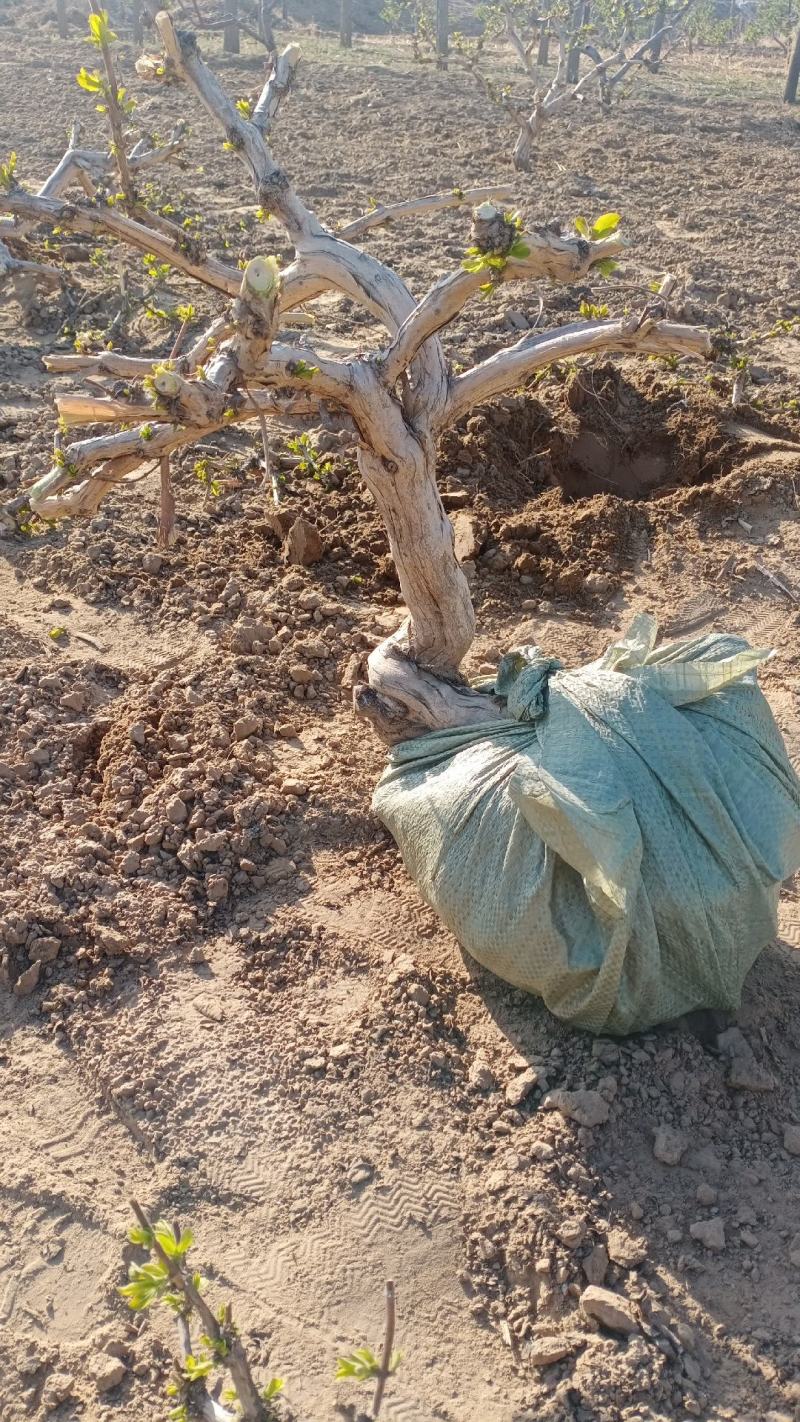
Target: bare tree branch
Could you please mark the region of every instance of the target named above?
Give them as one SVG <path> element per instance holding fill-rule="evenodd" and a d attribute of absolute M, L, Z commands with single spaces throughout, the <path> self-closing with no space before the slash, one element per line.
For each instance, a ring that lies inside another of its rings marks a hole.
<path fill-rule="evenodd" d="M 392 223 L 397 219 L 416 216 L 420 214 L 459 208 L 466 206 L 471 207 L 488 200 L 499 201 L 513 201 L 513 190 L 509 185 L 489 184 L 468 189 L 434 194 L 389 205 L 380 204 L 340 229 L 338 235 L 348 241 L 356 240 L 374 228 Z"/>
<path fill-rule="evenodd" d="M 575 323 L 551 332 L 524 338 L 510 348 L 500 352 L 454 379 L 444 418 L 447 424 L 453 423 L 475 405 L 520 384 L 536 370 L 555 362 L 597 352 L 629 352 L 643 354 L 671 354 L 707 358 L 713 354 L 713 344 L 707 332 L 702 328 L 649 319 L 624 318 Z"/>
<path fill-rule="evenodd" d="M 300 56 L 300 47 L 295 44 L 288 44 L 275 63 L 273 70 L 264 86 L 252 116 L 252 124 L 264 138 L 269 132 L 281 102 L 292 86 Z"/>
<path fill-rule="evenodd" d="M 170 239 L 111 207 L 96 208 L 83 202 L 69 203 L 60 199 L 45 198 L 16 191 L 9 193 L 0 193 L 0 213 L 64 228 L 90 235 L 109 235 L 141 251 L 150 252 L 179 270 L 205 284 L 232 296 L 238 293 L 242 275 L 237 269 L 210 257 L 200 258 L 195 256 L 196 245 L 182 234 L 183 246 L 175 239 Z"/>
<path fill-rule="evenodd" d="M 567 240 L 544 228 L 531 233 L 521 233 L 518 240 L 529 249 L 527 256 L 518 258 L 509 256 L 504 267 L 494 274 L 496 285 L 507 281 L 543 277 L 565 283 L 575 281 L 587 275 L 596 262 L 617 255 L 626 244 L 616 237 L 594 242 L 578 237 Z M 419 304 L 387 349 L 384 356 L 386 379 L 393 384 L 414 357 L 424 341 L 448 324 L 467 302 L 487 281 L 487 272 L 470 272 L 462 269 L 441 279 Z"/>
<path fill-rule="evenodd" d="M 37 284 L 54 288 L 63 287 L 63 277 L 59 270 L 50 265 L 15 258 L 4 243 L 0 241 L 0 287 L 6 277 L 16 281 L 22 278 Z"/>

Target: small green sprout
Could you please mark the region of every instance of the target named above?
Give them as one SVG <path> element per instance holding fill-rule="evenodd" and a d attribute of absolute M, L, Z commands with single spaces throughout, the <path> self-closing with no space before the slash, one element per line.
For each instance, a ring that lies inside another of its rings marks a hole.
<path fill-rule="evenodd" d="M 524 260 L 530 253 L 530 248 L 521 238 L 523 223 L 519 213 L 501 212 L 490 203 L 484 203 L 477 207 L 475 217 L 484 220 L 491 220 L 496 217 L 502 218 L 504 229 L 501 239 L 495 248 L 488 250 L 477 244 L 469 246 L 461 265 L 464 270 L 473 274 L 486 273 L 489 279 L 478 288 L 485 297 L 493 294 L 498 276 L 505 268 L 510 258 Z"/>
<path fill-rule="evenodd" d="M 381 1373 L 381 1362 L 369 1347 L 363 1347 L 354 1350 L 352 1354 L 338 1358 L 335 1376 L 336 1381 L 353 1379 L 360 1382 L 369 1382 Z M 402 1359 L 402 1354 L 395 1350 L 390 1357 L 388 1372 L 391 1376 L 397 1369 Z"/>
<path fill-rule="evenodd" d="M 142 259 L 143 265 L 148 275 L 155 281 L 163 281 L 170 275 L 171 269 L 171 265 L 167 262 L 160 263 L 154 253 L 145 253 Z"/>
<path fill-rule="evenodd" d="M 579 306 L 579 314 L 586 319 L 595 320 L 604 318 L 609 316 L 609 309 L 607 303 L 595 304 L 581 299 Z"/>
<path fill-rule="evenodd" d="M 193 471 L 197 479 L 204 487 L 208 495 L 213 498 L 219 497 L 222 491 L 222 485 L 220 481 L 212 476 L 209 467 L 209 461 L 205 456 L 194 461 Z"/>
<path fill-rule="evenodd" d="M 109 45 L 115 41 L 117 37 L 110 26 L 108 11 L 89 14 L 88 20 L 90 33 L 86 38 L 88 42 L 99 48 Z"/>
<path fill-rule="evenodd" d="M 214 1366 L 214 1359 L 209 1356 L 196 1357 L 189 1353 L 184 1360 L 183 1368 L 184 1376 L 188 1382 L 193 1382 L 206 1377 L 210 1374 Z"/>
<path fill-rule="evenodd" d="M 609 236 L 616 231 L 621 221 L 621 213 L 606 213 L 590 225 L 586 218 L 580 216 L 574 220 L 574 225 L 579 234 L 587 240 L 597 240 Z"/>
<path fill-rule="evenodd" d="M 16 151 L 12 151 L 5 163 L 0 164 L 0 190 L 9 192 L 17 185 L 16 173 L 18 158 Z"/>
<path fill-rule="evenodd" d="M 291 362 L 288 368 L 290 374 L 305 380 L 310 380 L 319 372 L 319 367 L 306 362 L 301 359 L 296 361 Z"/>
<path fill-rule="evenodd" d="M 49 637 L 54 641 L 58 641 L 67 635 L 67 628 L 60 626 L 54 626 L 49 631 Z"/>
<path fill-rule="evenodd" d="M 287 449 L 297 457 L 296 471 L 321 483 L 326 480 L 334 471 L 334 465 L 332 459 L 323 456 L 316 448 L 308 433 L 304 432 L 298 436 L 287 440 Z"/>
<path fill-rule="evenodd" d="M 236 100 L 236 109 L 242 116 L 248 120 L 252 118 L 252 104 L 250 100 L 244 97 Z"/>
<path fill-rule="evenodd" d="M 601 215 L 591 226 L 585 217 L 580 216 L 574 220 L 574 226 L 579 235 L 588 241 L 597 241 L 609 236 L 616 231 L 621 221 L 621 214 L 613 212 Z M 607 277 L 613 274 L 618 268 L 618 264 L 612 257 L 606 257 L 593 263 L 593 269 Z"/>

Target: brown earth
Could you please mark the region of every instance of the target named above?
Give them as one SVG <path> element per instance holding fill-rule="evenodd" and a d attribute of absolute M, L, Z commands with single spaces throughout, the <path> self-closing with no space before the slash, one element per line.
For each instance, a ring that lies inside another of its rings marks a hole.
<path fill-rule="evenodd" d="M 175 462 L 179 542 L 156 555 L 157 495 L 153 477 L 106 501 L 92 523 L 0 540 L 0 923 L 9 985 L 42 958 L 41 980 L 27 996 L 1 993 L 0 1409 L 5 1420 L 161 1418 L 173 1339 L 166 1319 L 131 1317 L 121 1302 L 129 1197 L 194 1227 L 211 1295 L 230 1299 L 259 1370 L 286 1377 L 286 1418 L 355 1417 L 363 1398 L 332 1380 L 337 1354 L 380 1339 L 383 1280 L 397 1279 L 402 1364 L 384 1405 L 387 1418 L 468 1422 L 800 1418 L 800 1183 L 784 1130 L 798 1123 L 800 901 L 796 884 L 785 888 L 780 940 L 753 969 L 736 1022 L 756 1059 L 738 1088 L 715 1035 L 686 1023 L 616 1043 L 567 1032 L 537 1003 L 472 964 L 421 902 L 368 804 L 384 757 L 350 714 L 348 685 L 363 655 L 402 615 L 386 540 L 349 448 L 320 434 L 317 480 L 282 447 L 283 498 L 320 527 L 325 555 L 312 569 L 285 568 L 252 464 L 252 432 L 238 430 Z M 761 679 L 797 761 L 800 635 L 796 233 L 787 217 L 800 135 L 778 109 L 779 69 L 766 58 L 685 57 L 605 121 L 588 105 L 545 139 L 534 175 L 511 174 L 506 130 L 462 78 L 416 71 L 396 43 L 362 40 L 344 64 L 322 35 L 302 33 L 309 60 L 278 127 L 276 147 L 330 223 L 381 200 L 492 178 L 512 180 L 531 221 L 620 209 L 633 245 L 620 277 L 593 290 L 511 289 L 469 308 L 447 335 L 450 354 L 463 363 L 508 341 L 519 314 L 547 325 L 574 318 L 581 298 L 636 308 L 665 269 L 681 276 L 685 317 L 752 336 L 750 403 L 730 409 L 730 374 L 648 361 L 561 370 L 469 417 L 441 446 L 442 489 L 477 541 L 471 574 L 480 627 L 467 670 L 491 667 L 507 647 L 534 639 L 570 663 L 594 656 L 639 608 L 656 612 L 667 635 L 725 627 L 778 651 Z M 51 297 L 22 321 L 17 306 L 0 311 L 0 478 L 9 489 L 47 467 L 55 420 L 42 352 L 100 340 L 120 308 L 116 252 L 72 265 L 81 311 Z M 99 122 L 71 80 L 86 48 L 24 23 L 29 11 L 6 5 L 0 40 L 0 150 L 17 149 L 23 183 L 41 181 L 56 162 L 72 115 Z M 281 243 L 255 221 L 250 193 L 195 109 L 188 168 L 162 185 L 181 218 L 203 212 L 210 249 L 243 256 Z M 367 240 L 421 291 L 462 257 L 466 226 L 454 214 L 376 233 Z M 132 300 L 116 331 L 123 349 L 165 352 L 173 336 L 157 314 L 191 295 L 179 279 L 153 284 L 136 258 L 125 259 Z M 539 1109 L 545 1086 L 599 1089 L 611 1106 L 608 1123 L 588 1130 Z M 630 1337 L 589 1323 L 578 1302 L 586 1283 L 603 1281 L 631 1313 Z M 314 340 L 375 342 L 376 329 L 345 302 L 323 301 Z M 186 98 L 144 88 L 140 116 L 167 131 Z M 233 94 L 259 87 L 258 57 L 223 62 L 209 45 Z M 654 1157 L 659 1126 L 682 1134 L 679 1165 Z M 691 1227 L 721 1220 L 723 1248 L 706 1248 Z M 521 1101 L 516 1079 L 532 1065 L 539 1079 Z M 219 492 L 195 477 L 198 452 Z M 215 298 L 192 292 L 200 322 Z"/>

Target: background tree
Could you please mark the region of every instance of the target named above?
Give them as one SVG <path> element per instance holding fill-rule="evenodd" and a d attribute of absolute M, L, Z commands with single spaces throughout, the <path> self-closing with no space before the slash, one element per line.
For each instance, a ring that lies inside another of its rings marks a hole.
<path fill-rule="evenodd" d="M 507 112 L 518 132 L 511 159 L 520 171 L 531 169 L 536 140 L 548 121 L 575 103 L 595 94 L 604 109 L 609 109 L 624 80 L 653 67 L 661 59 L 663 39 L 675 36 L 693 0 L 670 10 L 658 0 L 550 0 L 540 7 L 527 0 L 492 0 L 477 11 L 481 27 L 477 35 L 456 31 L 450 36 L 450 61 L 468 70 L 490 101 Z M 413 25 L 415 51 L 419 60 L 435 57 L 441 68 L 441 31 L 438 16 L 435 24 L 424 0 L 391 0 L 381 13 L 394 28 Z M 505 42 L 513 53 L 515 64 L 533 90 L 500 83 L 490 59 L 491 47 Z M 542 67 L 548 63 L 551 38 L 557 47 L 556 71 L 548 77 Z M 590 66 L 581 77 L 580 69 L 583 56 Z"/>

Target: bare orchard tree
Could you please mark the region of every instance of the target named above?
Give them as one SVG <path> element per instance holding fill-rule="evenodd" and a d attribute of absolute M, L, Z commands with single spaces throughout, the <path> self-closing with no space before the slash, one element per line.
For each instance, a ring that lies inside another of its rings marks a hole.
<path fill-rule="evenodd" d="M 547 0 L 540 6 L 529 0 L 492 0 L 480 10 L 483 27 L 477 38 L 455 31 L 449 44 L 452 66 L 467 70 L 491 102 L 506 112 L 518 132 L 511 159 L 519 170 L 530 171 L 537 139 L 550 120 L 565 113 L 571 106 L 594 96 L 604 110 L 610 109 L 624 82 L 664 61 L 663 40 L 674 37 L 694 0 L 688 0 L 673 9 L 652 0 L 637 0 L 621 5 L 618 0 Z M 384 14 L 395 21 L 413 9 L 416 57 L 431 58 L 437 51 L 437 35 L 426 8 L 426 0 L 391 0 Z M 489 55 L 490 44 L 505 41 L 512 51 L 517 68 L 534 89 L 525 93 L 498 82 Z M 553 75 L 545 74 L 552 39 L 557 47 L 557 63 Z M 589 67 L 581 76 L 580 67 L 582 56 L 589 60 Z"/>
<path fill-rule="evenodd" d="M 267 136 L 281 91 L 276 75 L 269 79 L 249 119 L 239 112 L 201 57 L 193 34 L 177 31 L 169 14 L 160 13 L 156 21 L 166 57 L 158 66 L 185 84 L 215 122 L 250 176 L 258 202 L 281 222 L 295 248 L 294 260 L 281 271 L 274 258 L 256 257 L 242 271 L 208 255 L 179 228 L 91 199 L 86 168 L 77 170 L 84 196 L 27 194 L 12 181 L 0 200 L 5 242 L 13 245 L 15 224 L 46 223 L 83 233 L 112 235 L 229 297 L 228 308 L 184 356 L 162 362 L 114 354 L 57 356 L 47 359 L 49 369 L 124 378 L 122 392 L 57 397 L 63 425 L 125 425 L 58 446 L 52 469 L 26 492 L 30 510 L 48 520 L 93 513 L 106 493 L 177 450 L 235 422 L 312 413 L 356 432 L 359 470 L 384 521 L 408 614 L 403 626 L 368 657 L 367 682 L 355 690 L 355 705 L 390 743 L 428 729 L 486 721 L 496 714 L 492 699 L 469 689 L 458 671 L 474 637 L 475 621 L 467 580 L 455 556 L 453 531 L 436 490 L 436 437 L 478 403 L 523 384 L 534 372 L 554 361 L 607 351 L 709 357 L 713 348 L 705 330 L 670 322 L 658 297 L 640 313 L 620 319 L 582 321 L 532 335 L 455 375 L 445 357 L 438 335 L 482 289 L 537 277 L 565 283 L 582 279 L 614 259 L 623 247 L 612 216 L 588 235 L 562 236 L 550 226 L 523 231 L 521 220 L 495 203 L 509 194 L 499 187 L 446 193 L 373 210 L 334 235 L 304 203 L 271 152 Z M 471 246 L 464 261 L 417 301 L 399 275 L 353 243 L 371 229 L 402 216 L 474 205 Z M 388 333 L 380 349 L 334 361 L 281 333 L 287 313 L 333 289 L 371 314 Z"/>

